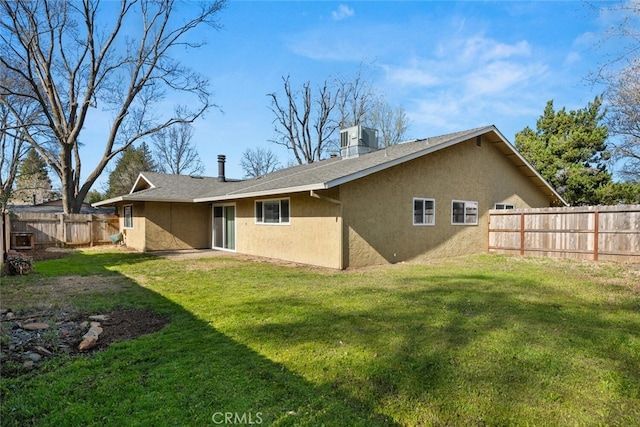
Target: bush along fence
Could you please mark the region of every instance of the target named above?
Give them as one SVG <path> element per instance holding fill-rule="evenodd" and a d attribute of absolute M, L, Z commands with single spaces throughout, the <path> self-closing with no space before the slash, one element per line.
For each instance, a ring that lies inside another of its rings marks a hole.
<path fill-rule="evenodd" d="M 489 223 L 488 250 L 491 253 L 512 254 L 626 262 L 640 262 L 640 205 L 620 205 L 616 206 L 600 206 L 502 210 L 490 210 L 489 215 Z"/>
<path fill-rule="evenodd" d="M 20 213 L 10 216 L 10 249 L 20 250 L 33 249 L 55 246 L 90 246 L 102 244 L 113 243 L 111 236 L 119 232 L 118 216 L 107 214 L 74 214 L 52 213 Z"/>

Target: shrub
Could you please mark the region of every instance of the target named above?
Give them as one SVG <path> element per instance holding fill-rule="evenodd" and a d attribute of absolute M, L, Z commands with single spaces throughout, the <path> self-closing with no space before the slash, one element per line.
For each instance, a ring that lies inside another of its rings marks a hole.
<path fill-rule="evenodd" d="M 32 258 L 26 255 L 19 253 L 11 253 L 7 256 L 6 263 L 6 268 L 7 274 L 12 275 L 25 275 L 30 273 L 34 266 L 34 262 Z"/>

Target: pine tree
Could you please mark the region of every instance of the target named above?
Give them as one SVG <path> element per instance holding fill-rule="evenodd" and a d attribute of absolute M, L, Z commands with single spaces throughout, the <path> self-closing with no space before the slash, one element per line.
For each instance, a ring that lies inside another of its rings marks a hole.
<path fill-rule="evenodd" d="M 106 194 L 107 198 L 115 197 L 129 193 L 139 174 L 145 171 L 156 171 L 157 168 L 147 144 L 143 142 L 138 148 L 130 147 L 123 151 L 122 155 L 118 160 L 114 169 L 109 176 L 108 185 L 109 187 Z"/>
<path fill-rule="evenodd" d="M 16 188 L 12 196 L 12 202 L 16 204 L 39 204 L 56 197 L 56 193 L 52 189 L 52 184 L 48 174 L 48 168 L 46 163 L 34 149 L 30 149 L 25 158 L 21 161 L 16 182 Z"/>
<path fill-rule="evenodd" d="M 602 123 L 604 113 L 600 111 L 603 97 L 596 97 L 586 108 L 568 112 L 563 108 L 556 112 L 553 106 L 553 101 L 548 102 L 543 114 L 537 121 L 537 132 L 528 127 L 515 135 L 516 147 L 533 166 L 558 192 L 570 205 L 588 205 L 601 204 L 608 188 L 612 182 L 612 176 L 607 170 L 607 163 L 611 156 L 606 143 L 608 136 L 607 126 Z"/>

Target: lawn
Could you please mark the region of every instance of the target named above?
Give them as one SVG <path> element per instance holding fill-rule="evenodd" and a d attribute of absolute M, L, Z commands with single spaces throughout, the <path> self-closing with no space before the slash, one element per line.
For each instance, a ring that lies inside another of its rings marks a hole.
<path fill-rule="evenodd" d="M 204 259 L 170 260 L 140 254 L 84 251 L 62 259 L 39 262 L 30 277 L 1 279 L 2 305 L 72 304 L 86 311 L 107 311 L 117 306 L 147 307 L 172 318 L 162 331 L 119 343 L 89 355 L 54 359 L 37 371 L 0 381 L 2 426 L 117 425 L 210 425 L 239 424 L 331 426 L 431 425 L 640 425 L 640 272 L 637 266 L 484 255 L 437 261 L 427 265 L 406 264 L 341 272 L 252 261 L 230 256 L 216 256 Z M 43 290 L 59 275 L 91 277 L 119 282 L 121 286 L 49 300 Z"/>

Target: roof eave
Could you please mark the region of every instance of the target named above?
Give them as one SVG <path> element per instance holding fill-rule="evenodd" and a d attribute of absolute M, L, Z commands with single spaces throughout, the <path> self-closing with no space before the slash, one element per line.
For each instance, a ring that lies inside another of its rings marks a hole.
<path fill-rule="evenodd" d="M 91 204 L 92 207 L 98 207 L 110 205 L 114 204 L 118 202 L 123 201 L 124 197 L 125 196 L 119 196 L 117 197 L 108 199 L 96 202 Z"/>
<path fill-rule="evenodd" d="M 500 139 L 504 146 L 508 148 L 512 154 L 516 156 L 534 175 L 544 186 L 548 190 L 548 194 L 553 200 L 554 196 L 561 204 L 565 206 L 569 206 L 569 204 L 548 182 L 539 172 L 526 160 L 504 136 L 494 125 L 493 130 Z M 533 176 L 529 178 L 535 181 Z"/>
<path fill-rule="evenodd" d="M 432 146 L 428 146 L 424 149 L 364 170 L 359 171 L 331 181 L 326 183 L 326 188 L 332 188 L 352 181 L 381 171 L 424 156 L 467 140 L 486 133 L 492 130 L 498 131 L 494 126 L 488 126 L 452 139 L 446 142 Z M 427 145 L 429 138 L 423 140 Z"/>
<path fill-rule="evenodd" d="M 243 199 L 248 198 L 252 198 L 273 196 L 281 194 L 286 194 L 304 192 L 315 190 L 320 190 L 327 189 L 326 183 L 315 183 L 302 186 L 290 187 L 245 193 L 231 194 L 199 198 L 192 200 L 197 203 L 212 202 L 218 202 L 222 201 Z"/>

